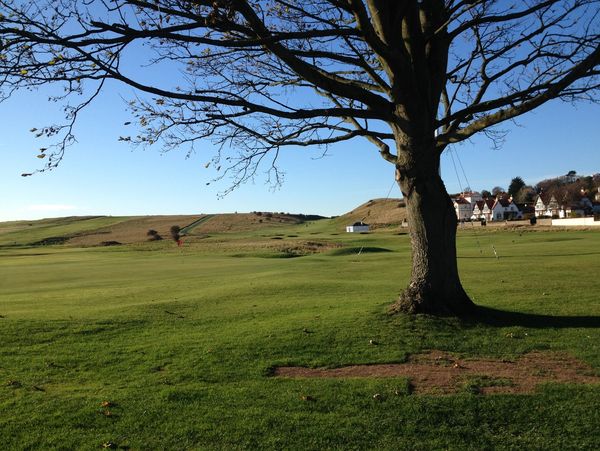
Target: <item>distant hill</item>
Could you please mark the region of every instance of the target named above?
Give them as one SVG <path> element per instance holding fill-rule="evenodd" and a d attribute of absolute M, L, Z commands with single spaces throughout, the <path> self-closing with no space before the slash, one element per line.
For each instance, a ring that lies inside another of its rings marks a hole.
<path fill-rule="evenodd" d="M 141 243 L 149 240 L 148 231 L 153 230 L 165 240 L 171 240 L 170 228 L 175 225 L 180 226 L 182 236 L 201 237 L 211 234 L 260 231 L 264 229 L 277 229 L 316 221 L 320 222 L 319 229 L 342 232 L 346 226 L 361 221 L 371 225 L 373 229 L 399 226 L 406 217 L 406 209 L 401 199 L 373 199 L 338 217 L 329 219 L 322 216 L 271 212 L 259 212 L 199 215 L 139 216 L 110 217 L 106 216 L 69 217 L 27 221 L 0 222 L 0 246 L 58 245 L 91 246 Z"/>
<path fill-rule="evenodd" d="M 227 232 L 241 232 L 261 229 L 267 227 L 276 227 L 286 225 L 300 224 L 307 221 L 311 221 L 325 218 L 321 216 L 270 212 L 254 212 L 250 213 L 219 214 L 213 215 L 204 221 L 199 221 L 198 225 L 191 227 L 185 231 L 186 234 L 192 235 Z"/>
<path fill-rule="evenodd" d="M 373 199 L 359 206 L 347 213 L 334 219 L 338 228 L 347 226 L 360 221 L 364 222 L 375 228 L 394 226 L 400 225 L 407 216 L 405 205 L 403 199 L 391 198 L 385 199 Z"/>
<path fill-rule="evenodd" d="M 85 216 L 87 217 L 70 217 L 4 222 L 0 222 L 0 245 L 7 246 L 15 245 L 46 244 L 60 244 L 64 243 L 74 236 L 81 235 L 109 227 L 119 223 L 131 219 L 128 217 Z"/>
<path fill-rule="evenodd" d="M 67 244 L 79 246 L 94 245 L 113 242 L 114 244 L 118 243 L 127 244 L 146 241 L 150 238 L 146 235 L 150 229 L 154 230 L 164 239 L 171 239 L 170 232 L 170 228 L 175 225 L 182 228 L 202 218 L 202 215 L 172 215 L 168 216 L 149 216 L 131 217 L 124 221 L 120 222 L 89 232 L 78 234 L 67 241 Z"/>
<path fill-rule="evenodd" d="M 0 222 L 0 246 L 45 245 L 64 244 L 78 246 L 90 246 L 139 243 L 149 240 L 148 231 L 153 230 L 165 240 L 171 239 L 170 228 L 175 225 L 180 226 L 182 235 L 197 236 L 211 233 L 242 232 L 298 224 L 324 218 L 320 216 L 269 212 L 252 212 L 254 213 L 199 215 L 141 216 L 123 217 L 98 216 L 80 217 L 69 217 L 27 221 Z"/>
<path fill-rule="evenodd" d="M 69 217 L 27 221 L 16 221 L 0 223 L 0 245 L 8 246 L 15 245 L 35 245 L 68 244 L 79 246 L 96 245 L 109 242 L 126 244 L 148 240 L 147 233 L 148 229 L 154 229 L 167 240 L 170 236 L 169 232 L 170 226 L 177 225 L 184 226 L 199 219 L 202 216 L 180 215 L 178 216 L 149 216 L 115 217 L 109 216 Z"/>

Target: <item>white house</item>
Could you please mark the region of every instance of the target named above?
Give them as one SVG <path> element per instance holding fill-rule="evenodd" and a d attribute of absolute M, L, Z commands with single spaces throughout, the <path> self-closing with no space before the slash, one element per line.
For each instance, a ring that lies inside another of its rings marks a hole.
<path fill-rule="evenodd" d="M 514 203 L 511 197 L 504 197 L 498 196 L 494 202 L 491 209 L 492 213 L 491 221 L 518 219 L 522 219 L 522 214 L 518 207 Z"/>
<path fill-rule="evenodd" d="M 476 202 L 472 212 L 471 219 L 474 220 L 480 220 L 484 219 L 487 221 L 493 220 L 493 212 L 492 210 L 496 199 L 483 199 Z"/>
<path fill-rule="evenodd" d="M 474 220 L 478 220 L 485 219 L 484 213 L 484 209 L 486 206 L 486 200 L 477 200 L 473 208 L 471 219 Z"/>
<path fill-rule="evenodd" d="M 547 217 L 557 216 L 558 218 L 559 214 L 560 207 L 558 203 L 553 195 L 549 197 L 540 193 L 535 203 L 535 216 L 538 217 L 549 216 Z"/>
<path fill-rule="evenodd" d="M 521 219 L 523 215 L 517 206 L 512 200 L 512 198 L 504 196 L 499 196 L 495 199 L 486 199 L 477 201 L 473 210 L 471 218 L 474 220 L 498 221 L 502 220 Z"/>
<path fill-rule="evenodd" d="M 346 227 L 346 231 L 347 233 L 351 233 L 368 232 L 369 230 L 369 225 L 364 223 L 362 221 L 358 222 L 357 222 L 352 225 Z"/>
<path fill-rule="evenodd" d="M 471 202 L 461 196 L 455 199 L 453 199 L 453 203 L 456 214 L 459 221 L 463 221 L 471 219 L 473 208 Z"/>

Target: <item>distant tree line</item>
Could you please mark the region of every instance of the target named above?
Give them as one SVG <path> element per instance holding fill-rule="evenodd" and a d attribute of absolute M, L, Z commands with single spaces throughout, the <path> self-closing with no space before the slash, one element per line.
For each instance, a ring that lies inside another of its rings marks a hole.
<path fill-rule="evenodd" d="M 539 194 L 544 194 L 550 196 L 554 196 L 557 201 L 562 204 L 568 204 L 577 202 L 583 197 L 593 197 L 600 186 L 600 172 L 591 176 L 578 176 L 576 172 L 572 170 L 563 176 L 543 180 L 534 185 L 529 185 L 519 176 L 513 178 L 510 183 L 507 190 L 500 186 L 496 186 L 490 191 L 484 189 L 480 192 L 483 198 L 491 198 L 506 193 L 511 196 L 516 203 L 521 204 L 533 203 Z M 470 187 L 465 190 L 470 192 Z"/>
<path fill-rule="evenodd" d="M 263 216 L 267 218 L 271 218 L 275 215 L 288 217 L 293 218 L 299 221 L 299 222 L 312 221 L 325 218 L 323 216 L 317 215 L 298 214 L 294 214 L 287 212 L 272 212 L 252 211 L 251 213 L 259 217 Z"/>
<path fill-rule="evenodd" d="M 600 173 L 590 176 L 586 176 L 576 177 L 576 174 L 567 174 L 567 176 L 551 179 L 545 179 L 536 184 L 535 188 L 538 193 L 543 193 L 550 196 L 554 196 L 557 201 L 562 204 L 566 204 L 580 200 L 583 197 L 593 197 L 600 186 Z"/>

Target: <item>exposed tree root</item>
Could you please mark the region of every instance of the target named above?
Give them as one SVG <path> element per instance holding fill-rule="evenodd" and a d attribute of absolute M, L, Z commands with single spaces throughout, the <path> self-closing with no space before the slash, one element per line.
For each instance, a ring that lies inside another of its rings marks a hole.
<path fill-rule="evenodd" d="M 476 309 L 475 305 L 461 287 L 447 292 L 438 291 L 412 283 L 402 294 L 397 301 L 390 306 L 389 312 L 393 314 L 395 313 L 418 314 L 429 314 L 439 316 L 464 316 L 473 314 Z"/>

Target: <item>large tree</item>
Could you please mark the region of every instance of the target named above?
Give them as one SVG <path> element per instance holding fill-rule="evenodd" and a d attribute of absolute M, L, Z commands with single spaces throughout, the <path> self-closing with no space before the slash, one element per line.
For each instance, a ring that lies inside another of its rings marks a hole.
<path fill-rule="evenodd" d="M 446 147 L 482 132 L 494 136 L 496 125 L 529 112 L 551 100 L 593 100 L 598 92 L 600 55 L 599 0 L 166 0 L 0 1 L 0 77 L 5 96 L 15 89 L 60 83 L 66 90 L 59 97 L 67 102 L 74 95 L 85 96 L 67 108 L 68 121 L 62 126 L 47 127 L 35 132 L 58 137 L 57 148 L 45 151 L 49 169 L 59 162 L 72 138 L 72 125 L 81 109 L 90 103 L 110 79 L 135 88 L 140 94 L 129 104 L 140 128 L 137 136 L 122 136 L 122 140 L 171 148 L 211 138 L 221 146 L 213 161 L 228 175 L 234 175 L 232 187 L 253 176 L 261 163 L 269 166 L 277 179 L 276 160 L 283 146 L 329 145 L 357 138 L 367 139 L 383 159 L 395 167 L 395 177 L 406 200 L 412 244 L 412 274 L 409 284 L 395 305 L 396 311 L 462 314 L 474 308 L 459 279 L 455 249 L 456 215 L 439 173 L 440 157 Z M 133 68 L 142 64 L 167 71 L 171 76 L 153 80 Z"/>

